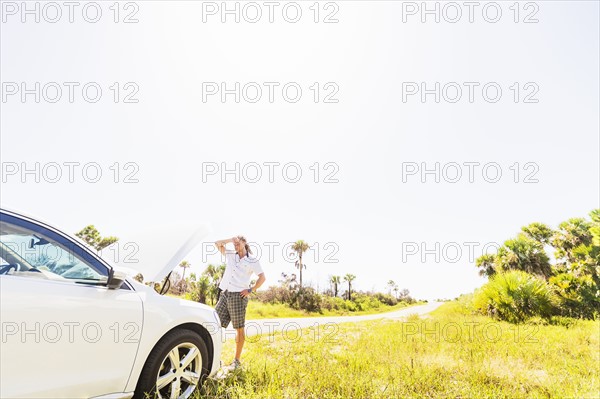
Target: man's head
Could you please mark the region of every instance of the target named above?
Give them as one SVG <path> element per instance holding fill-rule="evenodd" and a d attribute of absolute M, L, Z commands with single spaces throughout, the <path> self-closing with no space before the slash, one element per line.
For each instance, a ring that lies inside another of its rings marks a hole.
<path fill-rule="evenodd" d="M 247 241 L 244 236 L 238 235 L 240 236 L 235 237 L 233 241 L 234 247 L 236 252 L 242 256 L 246 255 L 247 253 L 252 254 L 252 253 L 248 244 Z"/>

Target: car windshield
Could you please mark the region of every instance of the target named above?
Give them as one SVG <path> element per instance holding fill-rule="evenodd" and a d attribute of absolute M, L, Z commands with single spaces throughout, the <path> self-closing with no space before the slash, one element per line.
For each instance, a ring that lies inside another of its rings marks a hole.
<path fill-rule="evenodd" d="M 99 274 L 71 250 L 60 243 L 16 225 L 2 221 L 0 225 L 0 269 L 3 274 L 10 274 L 27 275 L 36 274 L 36 277 L 46 277 L 52 279 L 63 279 L 88 281 L 106 281 L 106 277 Z"/>

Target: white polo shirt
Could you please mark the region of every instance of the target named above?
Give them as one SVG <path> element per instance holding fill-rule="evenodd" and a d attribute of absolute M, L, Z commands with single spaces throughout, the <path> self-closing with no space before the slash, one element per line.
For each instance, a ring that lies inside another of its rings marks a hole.
<path fill-rule="evenodd" d="M 250 288 L 250 281 L 253 273 L 257 275 L 263 273 L 260 263 L 257 259 L 248 255 L 241 259 L 237 253 L 237 252 L 228 250 L 225 254 L 226 260 L 226 268 L 222 279 L 218 287 L 224 291 L 227 290 L 231 292 L 238 292 Z"/>

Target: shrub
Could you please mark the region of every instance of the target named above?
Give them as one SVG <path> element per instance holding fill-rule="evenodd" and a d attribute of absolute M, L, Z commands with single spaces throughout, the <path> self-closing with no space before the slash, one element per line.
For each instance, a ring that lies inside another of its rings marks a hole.
<path fill-rule="evenodd" d="M 596 285 L 590 275 L 575 276 L 573 273 L 561 273 L 550 278 L 550 282 L 556 289 L 560 302 L 559 315 L 564 316 L 591 319 L 597 319 L 600 307 L 600 299 L 597 294 L 597 290 Z"/>
<path fill-rule="evenodd" d="M 337 310 L 346 309 L 345 301 L 343 298 L 337 297 L 332 297 L 322 296 L 321 301 L 321 306 L 323 309 L 330 310 Z"/>
<path fill-rule="evenodd" d="M 374 296 L 377 300 L 384 304 L 389 306 L 393 306 L 397 304 L 399 301 L 394 297 L 392 295 L 380 293 L 376 293 Z"/>
<path fill-rule="evenodd" d="M 407 296 L 406 298 L 399 300 L 390 295 L 380 293 L 364 292 L 354 292 L 352 300 L 350 301 L 341 297 L 335 297 L 319 294 L 311 287 L 283 286 L 275 287 L 271 286 L 265 290 L 257 292 L 257 300 L 261 302 L 275 305 L 280 304 L 285 304 L 295 309 L 321 313 L 322 310 L 351 312 L 378 309 L 384 306 L 393 306 L 400 303 L 407 304 L 415 302 L 411 297 Z"/>
<path fill-rule="evenodd" d="M 291 305 L 293 298 L 293 292 L 289 288 L 283 287 L 275 287 L 271 286 L 266 290 L 257 292 L 257 299 L 262 302 L 267 303 L 273 304 L 286 303 Z"/>
<path fill-rule="evenodd" d="M 363 294 L 357 294 L 354 300 L 359 311 L 365 311 L 373 309 L 379 309 L 384 304 L 376 298 L 372 296 Z"/>
<path fill-rule="evenodd" d="M 522 322 L 532 317 L 537 316 L 547 319 L 551 317 L 558 303 L 558 299 L 551 286 L 542 279 L 521 271 L 511 271 L 494 275 L 488 283 L 476 291 L 474 298 L 474 305 L 479 311 L 497 319 L 515 323 Z"/>
<path fill-rule="evenodd" d="M 303 310 L 310 312 L 321 312 L 321 300 L 320 296 L 313 288 L 309 287 L 304 287 L 292 292 L 292 300 L 291 304 L 292 308 Z"/>

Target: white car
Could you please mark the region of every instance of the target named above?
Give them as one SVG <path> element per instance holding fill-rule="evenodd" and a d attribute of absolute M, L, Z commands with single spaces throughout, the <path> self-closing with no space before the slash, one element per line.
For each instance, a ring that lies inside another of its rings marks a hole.
<path fill-rule="evenodd" d="M 80 241 L 44 223 L 11 211 L 0 210 L 0 321 L 1 325 L 0 360 L 0 398 L 141 398 L 145 396 L 163 398 L 189 398 L 206 377 L 215 374 L 220 366 L 221 346 L 221 330 L 216 312 L 209 306 L 159 295 L 154 290 L 118 272 Z M 166 276 L 200 240 L 197 233 L 179 250 L 162 270 Z"/>

